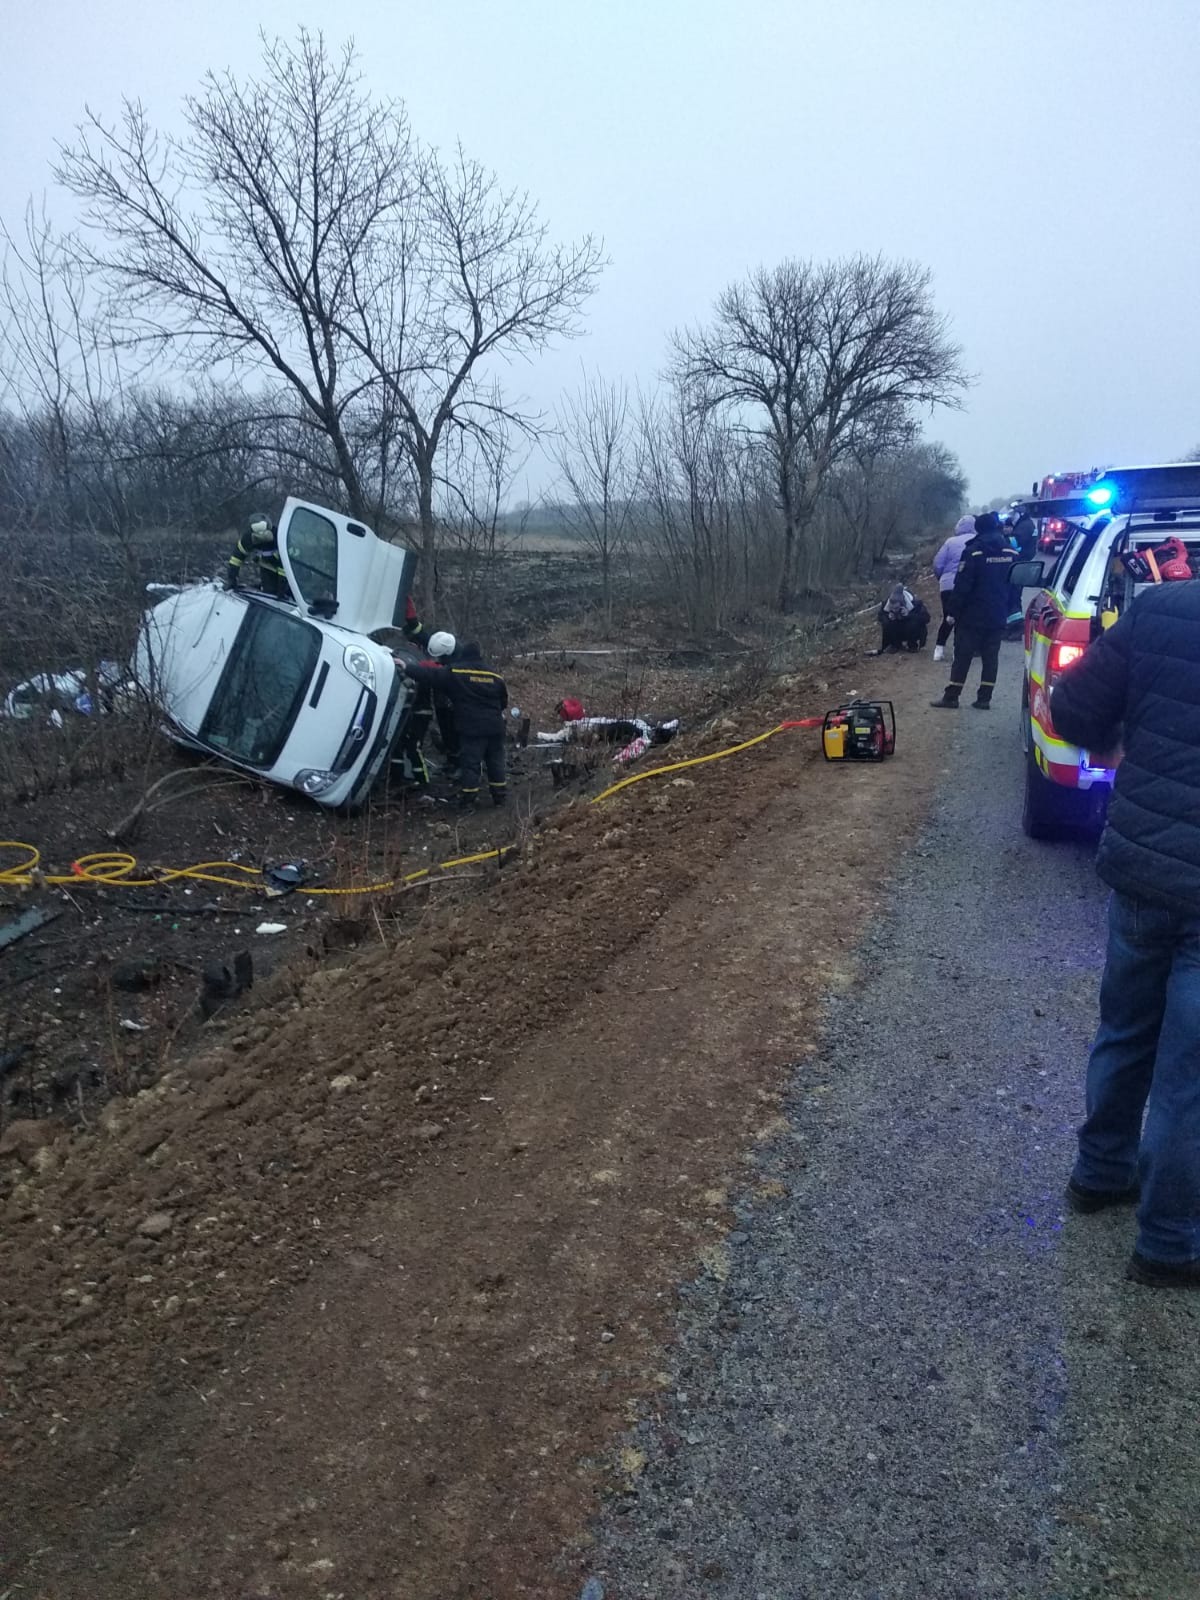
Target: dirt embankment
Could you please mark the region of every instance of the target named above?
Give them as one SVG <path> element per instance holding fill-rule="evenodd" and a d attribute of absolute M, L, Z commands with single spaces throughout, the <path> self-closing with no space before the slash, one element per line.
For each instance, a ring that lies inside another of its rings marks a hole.
<path fill-rule="evenodd" d="M 616 801 L 561 812 L 475 903 L 428 916 L 420 936 L 296 978 L 275 1003 L 130 1103 L 113 1104 L 102 1128 L 38 1155 L 6 1204 L 0 1248 L 5 1324 L 0 1467 L 9 1486 L 10 1569 L 33 1595 L 420 1596 L 560 1596 L 574 1580 L 552 1563 L 578 1533 L 605 1474 L 594 1466 L 635 1399 L 650 1392 L 676 1280 L 702 1258 L 719 1274 L 727 1179 L 754 1130 L 768 1126 L 782 1072 L 808 1045 L 822 993 L 847 977 L 845 951 L 876 900 L 888 855 L 917 827 L 933 780 L 934 734 L 904 726 L 905 698 L 927 699 L 930 674 L 920 659 L 867 668 L 901 703 L 901 753 L 884 768 L 828 769 L 811 734 L 786 734 L 744 755 L 636 786 Z M 725 744 L 864 687 L 865 623 L 851 644 L 780 687 L 716 740 Z"/>
<path fill-rule="evenodd" d="M 199 862 L 233 863 L 215 875 L 236 878 L 240 867 L 300 862 L 305 877 L 301 891 L 279 899 L 201 878 L 136 890 L 75 885 L 67 892 L 0 887 L 0 924 L 36 905 L 55 919 L 0 953 L 0 1138 L 10 1122 L 49 1117 L 86 1128 L 108 1100 L 153 1086 L 170 1063 L 203 1046 L 207 972 L 235 974 L 239 957 L 248 957 L 253 989 L 233 999 L 216 991 L 221 1017 L 277 992 L 280 972 L 295 972 L 359 942 L 377 943 L 417 926 L 430 905 L 456 900 L 473 887 L 480 869 L 469 869 L 399 896 L 326 896 L 328 887 L 398 880 L 435 862 L 515 840 L 587 787 L 591 769 L 609 766 L 611 750 L 585 751 L 572 778 L 555 788 L 544 749 L 518 747 L 514 738 L 528 716 L 532 733 L 558 726 L 553 707 L 564 692 L 582 697 L 593 710 L 682 718 L 693 727 L 732 691 L 729 659 L 711 655 L 686 669 L 643 654 L 573 657 L 569 652 L 542 660 L 520 660 L 507 670 L 511 695 L 522 716 L 510 719 L 508 811 L 459 814 L 456 789 L 441 778 L 438 751 L 427 751 L 435 781 L 419 798 L 395 768 L 360 818 L 342 818 L 282 788 L 268 786 L 171 748 L 154 727 L 103 724 L 98 730 L 129 755 L 126 772 L 72 780 L 69 756 L 74 731 L 0 722 L 0 770 L 29 756 L 31 731 L 44 765 L 23 766 L 37 799 L 4 807 L 4 837 L 37 846 L 46 873 L 68 874 L 76 857 L 100 850 L 127 849 L 138 856 L 137 878 Z M 0 870 L 23 860 L 19 849 L 2 849 Z M 150 809 L 128 824 L 150 788 Z M 0 1160 L 0 1200 L 9 1176 Z"/>

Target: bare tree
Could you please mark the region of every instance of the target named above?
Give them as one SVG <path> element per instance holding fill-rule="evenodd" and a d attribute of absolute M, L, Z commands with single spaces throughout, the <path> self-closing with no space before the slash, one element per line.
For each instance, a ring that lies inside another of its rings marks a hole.
<path fill-rule="evenodd" d="M 965 500 L 967 483 L 957 458 L 942 444 L 918 441 L 897 448 L 853 453 L 830 475 L 816 524 L 819 533 L 841 546 L 842 561 L 832 563 L 840 575 L 871 571 L 894 547 L 909 548 L 927 531 L 948 525 L 959 515 Z"/>
<path fill-rule="evenodd" d="M 98 333 L 95 302 L 71 241 L 61 236 L 30 206 L 20 240 L 3 231 L 4 254 L 0 270 L 0 347 L 10 386 L 9 404 L 22 420 L 25 445 L 33 449 L 18 471 L 5 472 L 4 493 L 8 500 L 23 477 L 28 496 L 24 519 L 64 542 L 69 554 L 79 533 L 102 533 L 114 538 L 128 558 L 132 520 L 129 502 L 131 457 L 126 436 L 131 402 L 124 371 Z"/>
<path fill-rule="evenodd" d="M 579 391 L 566 397 L 558 416 L 553 456 L 570 499 L 563 508 L 569 527 L 600 563 L 603 605 L 609 622 L 612 616 L 612 579 L 614 563 L 626 547 L 631 529 L 635 488 L 640 471 L 637 441 L 630 427 L 630 404 L 627 386 L 584 375 Z"/>
<path fill-rule="evenodd" d="M 86 263 L 108 287 L 110 316 L 117 338 L 152 355 L 173 355 L 209 372 L 214 365 L 285 390 L 299 414 L 282 443 L 305 475 L 337 487 L 353 515 L 372 516 L 372 486 L 387 494 L 411 484 L 417 494 L 427 600 L 434 566 L 436 465 L 449 430 L 486 435 L 501 418 L 532 434 L 540 421 L 479 382 L 478 367 L 490 355 L 529 355 L 558 334 L 569 334 L 601 268 L 601 248 L 590 237 L 573 246 L 553 246 L 533 204 L 458 151 L 450 162 L 417 144 L 401 103 L 372 101 L 363 88 L 351 46 L 331 57 L 322 37 L 301 31 L 296 44 L 266 43 L 262 74 L 243 83 L 230 74 L 211 75 L 185 108 L 187 133 L 178 139 L 156 134 L 142 105 L 128 102 L 116 127 L 90 115 L 75 146 L 62 152 L 57 176 L 86 205 Z"/>
<path fill-rule="evenodd" d="M 777 601 L 785 612 L 793 599 L 798 542 L 808 525 L 827 474 L 868 431 L 877 436 L 883 426 L 904 427 L 913 408 L 955 404 L 967 380 L 945 322 L 932 306 L 929 271 L 911 263 L 889 263 L 879 258 L 857 257 L 824 265 L 788 260 L 722 292 L 711 325 L 675 336 L 675 374 L 684 385 L 698 387 L 701 403 L 728 411 L 745 428 L 759 433 L 771 455 L 783 534 Z"/>
<path fill-rule="evenodd" d="M 674 386 L 661 398 L 641 401 L 639 409 L 640 463 L 637 509 L 638 533 L 693 630 L 709 633 L 725 625 L 738 573 L 738 541 L 746 538 L 745 526 L 739 527 L 739 512 L 748 510 L 748 500 L 739 505 L 741 459 L 737 440 L 714 408 L 697 407 L 687 393 Z"/>
<path fill-rule="evenodd" d="M 442 518 L 439 571 L 442 581 L 437 614 L 446 614 L 460 634 L 475 630 L 482 621 L 485 627 L 495 627 L 494 611 L 485 620 L 483 613 L 487 595 L 496 578 L 498 565 L 524 530 L 525 517 L 513 526 L 505 515 L 505 504 L 529 454 L 520 448 L 519 434 L 501 422 L 482 439 L 470 434 L 455 434 L 446 446 L 455 456 L 441 467 L 446 482 L 454 486 Z"/>
<path fill-rule="evenodd" d="M 109 311 L 118 336 L 150 353 L 179 353 L 205 371 L 222 362 L 241 374 L 264 373 L 286 385 L 334 457 L 294 444 L 307 470 L 340 483 L 353 515 L 369 514 L 362 475 L 347 429 L 347 412 L 372 379 L 338 325 L 353 310 L 355 276 L 378 258 L 378 235 L 391 230 L 413 195 L 412 141 L 402 107 L 371 104 L 361 88 L 350 47 L 331 60 L 321 39 L 302 32 L 295 48 L 279 41 L 265 47 L 263 75 L 242 85 L 231 74 L 207 76 L 202 93 L 185 102 L 186 135 L 181 140 L 156 134 L 142 105 L 127 101 L 120 124 L 109 127 L 91 113 L 75 146 L 62 152 L 57 177 L 84 203 L 90 227 L 85 258 L 110 289 Z"/>
<path fill-rule="evenodd" d="M 356 311 L 345 326 L 357 350 L 370 364 L 395 409 L 411 457 L 423 551 L 422 604 L 431 605 L 439 462 L 450 434 L 472 435 L 483 447 L 497 444 L 504 429 L 514 429 L 531 439 L 539 433 L 542 419 L 505 398 L 495 383 L 483 383 L 480 370 L 489 357 L 531 356 L 559 336 L 571 336 L 603 265 L 601 245 L 590 236 L 567 246 L 553 244 L 532 200 L 526 194 L 502 187 L 497 177 L 459 149 L 447 160 L 426 151 L 420 166 L 418 205 L 404 230 L 395 230 L 382 251 L 380 274 L 355 284 Z"/>

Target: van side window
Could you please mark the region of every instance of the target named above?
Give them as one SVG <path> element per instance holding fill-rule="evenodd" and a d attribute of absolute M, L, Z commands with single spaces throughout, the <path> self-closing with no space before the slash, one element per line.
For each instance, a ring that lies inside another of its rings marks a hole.
<path fill-rule="evenodd" d="M 1081 577 L 1094 543 L 1094 539 L 1090 533 L 1079 531 L 1063 554 L 1058 573 L 1056 573 L 1056 586 L 1060 593 L 1068 597 L 1073 595 Z"/>
<path fill-rule="evenodd" d="M 297 507 L 288 520 L 286 540 L 288 558 L 303 600 L 310 605 L 321 599 L 335 599 L 337 594 L 337 530 L 330 520 L 305 507 Z"/>

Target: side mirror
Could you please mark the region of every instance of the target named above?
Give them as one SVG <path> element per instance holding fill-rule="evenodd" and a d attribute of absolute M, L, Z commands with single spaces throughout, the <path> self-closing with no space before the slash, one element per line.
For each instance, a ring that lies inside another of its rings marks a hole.
<path fill-rule="evenodd" d="M 1043 586 L 1044 580 L 1045 562 L 1038 560 L 1015 562 L 1010 569 L 1009 581 L 1012 586 L 1020 588 L 1039 588 Z"/>

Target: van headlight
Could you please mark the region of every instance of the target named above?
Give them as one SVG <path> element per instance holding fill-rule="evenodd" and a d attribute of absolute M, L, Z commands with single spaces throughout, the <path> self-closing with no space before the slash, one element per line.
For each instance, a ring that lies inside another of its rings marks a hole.
<path fill-rule="evenodd" d="M 332 771 L 317 769 L 302 769 L 296 773 L 292 781 L 294 787 L 309 796 L 315 796 L 327 791 L 337 780 L 339 775 Z"/>
<path fill-rule="evenodd" d="M 375 690 L 376 680 L 374 665 L 370 656 L 362 647 L 350 645 L 344 649 L 343 661 L 346 669 L 371 691 Z"/>

